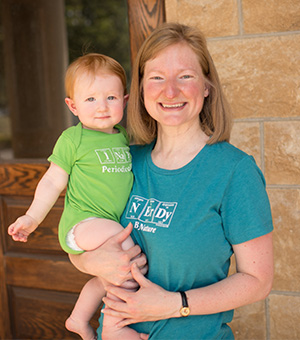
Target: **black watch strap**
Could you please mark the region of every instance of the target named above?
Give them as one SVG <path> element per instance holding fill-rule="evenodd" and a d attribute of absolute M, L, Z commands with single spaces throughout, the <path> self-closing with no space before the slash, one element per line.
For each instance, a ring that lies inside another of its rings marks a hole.
<path fill-rule="evenodd" d="M 180 293 L 182 300 L 182 306 L 180 310 L 180 315 L 183 317 L 187 317 L 190 313 L 190 309 L 188 305 L 187 297 L 185 292 L 181 291 L 178 293 Z"/>
<path fill-rule="evenodd" d="M 181 291 L 179 293 L 181 294 L 182 302 L 182 307 L 188 307 L 187 297 L 185 292 Z"/>

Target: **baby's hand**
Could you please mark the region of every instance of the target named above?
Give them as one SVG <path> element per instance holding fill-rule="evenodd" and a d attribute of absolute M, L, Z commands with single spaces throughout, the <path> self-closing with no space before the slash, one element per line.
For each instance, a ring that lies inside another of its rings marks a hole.
<path fill-rule="evenodd" d="M 28 237 L 38 226 L 38 225 L 37 221 L 30 216 L 28 215 L 24 215 L 20 217 L 19 217 L 15 222 L 8 227 L 8 234 L 11 235 L 14 241 L 27 242 Z"/>

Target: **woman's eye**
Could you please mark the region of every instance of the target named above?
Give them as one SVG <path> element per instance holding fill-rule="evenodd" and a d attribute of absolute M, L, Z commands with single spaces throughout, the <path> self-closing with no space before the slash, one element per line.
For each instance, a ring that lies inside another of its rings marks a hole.
<path fill-rule="evenodd" d="M 159 76 L 154 76 L 149 79 L 156 80 L 160 80 L 163 78 Z"/>
<path fill-rule="evenodd" d="M 189 79 L 193 77 L 190 75 L 184 75 L 180 78 L 185 79 Z"/>
<path fill-rule="evenodd" d="M 91 102 L 95 101 L 95 98 L 94 97 L 90 97 L 86 99 L 88 100 L 87 101 Z"/>

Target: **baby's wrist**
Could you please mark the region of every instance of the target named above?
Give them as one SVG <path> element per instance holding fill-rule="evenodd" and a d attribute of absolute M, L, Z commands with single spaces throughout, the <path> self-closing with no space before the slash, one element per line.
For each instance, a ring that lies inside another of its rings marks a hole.
<path fill-rule="evenodd" d="M 33 224 L 37 225 L 38 226 L 40 224 L 38 220 L 34 215 L 33 217 L 33 214 L 26 212 L 26 214 L 25 215 L 30 218 L 33 222 Z"/>

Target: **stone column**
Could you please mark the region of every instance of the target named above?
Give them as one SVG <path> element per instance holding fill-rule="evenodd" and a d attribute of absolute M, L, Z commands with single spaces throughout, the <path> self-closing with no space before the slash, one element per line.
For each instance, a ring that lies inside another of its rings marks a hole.
<path fill-rule="evenodd" d="M 66 32 L 64 16 L 64 0 L 2 0 L 2 17 L 4 36 L 4 46 L 5 74 L 12 130 L 12 143 L 15 158 L 46 158 L 51 152 L 54 144 L 61 131 L 71 124 L 71 116 L 64 103 L 64 85 L 63 80 L 68 58 Z"/>

